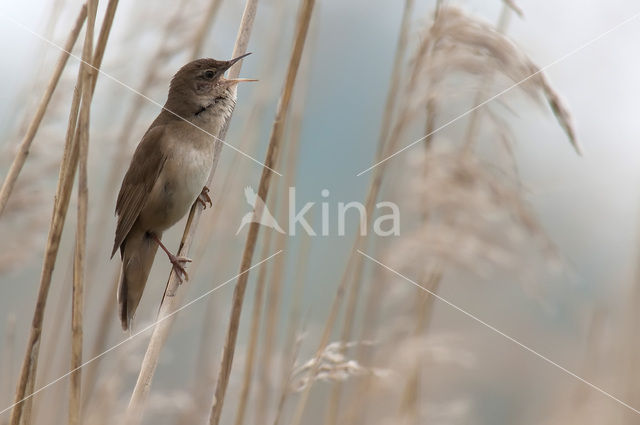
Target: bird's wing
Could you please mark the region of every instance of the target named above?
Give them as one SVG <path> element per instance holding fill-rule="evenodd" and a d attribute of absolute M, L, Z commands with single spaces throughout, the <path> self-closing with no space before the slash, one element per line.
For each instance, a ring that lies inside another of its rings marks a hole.
<path fill-rule="evenodd" d="M 123 180 L 116 203 L 116 213 L 118 217 L 114 245 L 111 256 L 113 256 L 123 242 L 139 215 L 164 165 L 167 156 L 162 147 L 162 137 L 164 133 L 164 125 L 154 127 L 147 132 L 138 146 L 135 152 L 128 170 Z"/>

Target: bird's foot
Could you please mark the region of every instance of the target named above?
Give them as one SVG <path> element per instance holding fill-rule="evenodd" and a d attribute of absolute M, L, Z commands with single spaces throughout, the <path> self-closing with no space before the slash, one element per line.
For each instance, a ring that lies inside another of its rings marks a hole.
<path fill-rule="evenodd" d="M 212 200 L 209 194 L 210 189 L 206 186 L 204 186 L 200 194 L 197 199 L 198 203 L 199 201 L 203 207 L 203 209 L 207 209 L 207 205 L 208 203 L 211 208 L 213 205 Z"/>
<path fill-rule="evenodd" d="M 181 284 L 185 280 L 189 280 L 188 274 L 183 264 L 184 263 L 188 263 L 193 261 L 189 258 L 168 253 L 169 260 L 172 264 L 177 276 Z M 184 275 L 184 280 L 183 278 Z"/>

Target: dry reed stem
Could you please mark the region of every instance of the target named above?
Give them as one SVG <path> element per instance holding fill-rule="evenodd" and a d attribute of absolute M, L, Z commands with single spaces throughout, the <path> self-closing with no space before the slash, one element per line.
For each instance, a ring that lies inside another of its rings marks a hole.
<path fill-rule="evenodd" d="M 300 69 L 299 86 L 292 101 L 289 136 L 291 146 L 287 155 L 287 187 L 292 186 L 297 176 L 297 164 L 299 160 L 299 153 L 304 115 L 310 86 L 313 56 L 317 43 L 319 13 L 317 11 L 310 24 L 310 41 Z M 288 323 L 288 328 L 286 332 L 285 349 L 293 345 L 300 318 L 300 309 L 303 293 L 311 241 L 311 236 L 305 232 L 298 254 L 293 280 L 294 284 Z M 283 374 L 288 373 L 288 364 L 283 364 L 282 370 Z M 309 220 L 313 223 L 313 215 L 311 210 Z M 283 355 L 282 362 L 288 362 L 287 357 Z"/>
<path fill-rule="evenodd" d="M 167 338 L 172 324 L 176 317 L 174 313 L 177 309 L 181 300 L 177 292 L 181 282 L 172 269 L 170 274 L 162 304 L 158 315 L 159 319 L 164 319 L 154 327 L 127 410 L 125 414 L 125 424 L 130 425 L 138 424 L 142 418 L 144 407 L 162 348 Z M 232 57 L 240 56 L 246 52 L 257 8 L 257 0 L 247 0 L 236 40 Z M 181 256 L 188 256 L 202 212 L 202 206 L 196 201 L 191 209 L 183 235 L 178 253 Z M 211 173 L 207 185 L 211 188 L 223 144 L 218 140 L 224 140 L 225 135 L 230 121 L 229 119 L 219 135 L 215 143 L 215 155 Z M 229 78 L 235 78 L 239 75 L 241 60 L 229 70 Z"/>
<path fill-rule="evenodd" d="M 42 98 L 38 105 L 34 116 L 31 121 L 23 138 L 7 175 L 0 190 L 0 216 L 2 215 L 17 179 L 28 156 L 31 145 L 35 137 L 56 87 L 69 57 L 69 52 L 73 49 L 83 25 L 87 15 L 86 7 L 83 5 L 72 29 L 64 46 L 64 51 L 62 51 Z"/>
<path fill-rule="evenodd" d="M 270 265 L 266 264 L 259 270 L 254 297 L 254 304 L 251 319 L 251 327 L 244 369 L 244 376 L 235 421 L 236 425 L 243 423 L 248 399 L 253 381 L 254 361 L 259 339 L 260 319 L 262 312 L 262 303 L 264 298 L 265 282 Z M 260 118 L 265 112 L 271 84 L 266 84 L 263 80 L 251 104 L 254 105 L 246 122 L 259 122 Z M 267 45 L 267 60 L 260 75 L 273 75 L 277 64 L 277 48 L 280 43 L 284 32 L 274 31 L 270 35 Z M 234 193 L 230 188 L 235 180 L 235 175 L 240 172 L 242 164 L 238 164 L 239 155 L 234 155 L 222 183 L 219 193 Z M 257 126 L 245 126 L 244 134 L 240 139 L 242 143 L 240 147 L 251 146 L 253 151 L 258 140 Z M 215 209 L 210 220 L 208 221 L 204 239 L 208 239 L 212 233 L 224 208 L 230 208 L 234 205 L 230 202 L 226 202 Z M 280 22 L 285 16 L 285 1 L 279 0 L 277 6 L 275 22 Z M 270 246 L 271 232 L 264 237 L 263 258 L 267 257 L 264 250 Z M 274 211 L 275 196 L 268 200 L 270 211 Z M 254 413 L 254 417 L 259 418 L 260 416 Z"/>
<path fill-rule="evenodd" d="M 294 44 L 288 66 L 283 89 L 279 101 L 270 137 L 263 170 L 257 195 L 266 202 L 272 173 L 271 169 L 277 161 L 279 148 L 290 102 L 307 34 L 315 0 L 305 0 L 299 13 Z M 248 278 L 248 273 L 244 273 L 239 277 L 234 291 L 229 325 L 211 413 L 210 424 L 215 425 L 219 423 L 232 365 L 244 295 Z M 242 258 L 240 270 L 247 270 L 251 265 L 253 255 L 259 230 L 258 222 L 252 222 L 248 234 Z"/>
<path fill-rule="evenodd" d="M 24 409 L 27 417 L 30 413 L 31 403 L 27 403 L 26 409 L 22 408 L 29 383 L 29 393 L 27 401 L 31 400 L 35 382 L 43 320 L 52 275 L 56 260 L 69 203 L 78 160 L 78 133 L 76 128 L 80 98 L 81 78 L 79 73 L 78 82 L 73 95 L 65 140 L 65 145 L 58 180 L 52 217 L 44 257 L 39 289 L 28 343 L 17 386 L 14 406 L 11 414 L 10 425 L 19 425 Z M 93 61 L 93 66 L 96 71 L 91 82 L 91 95 L 93 93 L 109 33 L 117 4 L 117 0 L 111 0 L 108 5 Z"/>
<path fill-rule="evenodd" d="M 73 280 L 71 319 L 71 332 L 72 336 L 70 365 L 72 372 L 70 378 L 69 408 L 68 421 L 69 425 L 78 425 L 81 415 L 81 374 L 83 339 L 83 323 L 86 243 L 88 207 L 88 173 L 87 169 L 88 157 L 91 97 L 92 97 L 91 83 L 93 71 L 90 65 L 92 58 L 94 31 L 97 8 L 97 0 L 88 0 L 87 5 L 87 25 L 82 55 L 83 61 L 81 66 L 82 72 L 82 103 L 78 125 L 79 131 L 78 150 L 79 154 L 78 175 L 78 210 Z"/>
<path fill-rule="evenodd" d="M 259 386 L 255 417 L 258 423 L 268 416 L 268 405 L 273 381 L 274 361 L 274 348 L 277 338 L 277 324 L 279 311 L 286 254 L 286 245 L 288 238 L 286 233 L 277 233 L 275 243 L 275 250 L 284 253 L 274 260 L 268 285 L 268 294 L 265 302 L 266 312 L 265 329 L 261 357 Z M 280 204 L 277 210 L 278 222 L 287 222 L 287 188 L 292 185 L 295 174 L 295 146 L 287 147 L 288 139 L 285 135 L 282 146 L 282 150 L 287 153 L 287 163 L 282 171 L 285 176 L 276 185 L 273 198 L 277 200 L 274 204 Z"/>
<path fill-rule="evenodd" d="M 238 406 L 236 414 L 235 425 L 241 425 L 243 424 L 253 376 L 254 365 L 259 337 L 260 319 L 262 312 L 262 306 L 264 298 L 266 275 L 269 267 L 266 265 L 260 269 L 256 282 L 254 300 L 249 338 L 249 342 L 247 349 L 242 386 L 237 406 Z M 271 236 L 273 232 L 269 232 L 264 235 L 261 257 L 266 258 L 270 252 L 271 244 Z"/>

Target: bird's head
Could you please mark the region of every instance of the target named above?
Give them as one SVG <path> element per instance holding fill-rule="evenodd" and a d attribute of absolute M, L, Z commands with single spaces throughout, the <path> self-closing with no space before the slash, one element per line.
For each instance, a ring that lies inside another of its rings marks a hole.
<path fill-rule="evenodd" d="M 184 117 L 195 114 L 222 99 L 233 97 L 235 94 L 232 89 L 237 83 L 249 81 L 258 81 L 251 79 L 224 79 L 224 74 L 230 67 L 251 53 L 247 53 L 234 59 L 223 61 L 207 58 L 195 60 L 183 66 L 175 75 L 171 81 L 167 103 L 168 109 Z"/>

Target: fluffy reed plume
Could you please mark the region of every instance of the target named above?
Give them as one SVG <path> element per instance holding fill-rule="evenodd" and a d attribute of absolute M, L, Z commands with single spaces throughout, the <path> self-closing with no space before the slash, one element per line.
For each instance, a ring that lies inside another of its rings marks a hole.
<path fill-rule="evenodd" d="M 508 268 L 532 266 L 530 256 L 523 264 L 521 252 L 530 252 L 532 241 L 547 254 L 553 254 L 553 249 L 544 233 L 521 197 L 518 182 L 509 182 L 501 173 L 492 171 L 488 166 L 475 157 L 452 152 L 430 152 L 413 155 L 409 170 L 409 177 L 406 186 L 406 199 L 418 200 L 412 205 L 408 205 L 415 214 L 421 214 L 426 210 L 428 218 L 389 250 L 389 260 L 391 265 L 404 269 L 410 267 L 416 275 L 427 273 L 437 264 L 444 264 L 463 268 L 486 276 L 496 266 Z M 429 170 L 424 175 L 419 170 Z"/>
<path fill-rule="evenodd" d="M 390 372 L 384 369 L 380 369 L 363 366 L 353 359 L 348 359 L 344 354 L 345 350 L 353 347 L 362 346 L 371 346 L 375 343 L 368 341 L 361 341 L 357 342 L 334 342 L 327 345 L 320 356 L 315 356 L 295 368 L 292 373 L 290 390 L 296 392 L 302 391 L 309 386 L 315 381 L 343 381 L 352 377 L 370 374 L 382 378 L 387 377 Z"/>
<path fill-rule="evenodd" d="M 581 152 L 576 136 L 571 116 L 559 96 L 552 88 L 542 71 L 507 37 L 488 24 L 465 13 L 461 8 L 443 5 L 431 27 L 425 30 L 423 35 L 424 39 L 415 57 L 415 66 L 420 68 L 417 77 L 429 85 L 420 91 L 426 95 L 412 97 L 412 107 L 405 111 L 411 116 L 422 109 L 422 105 L 431 99 L 442 101 L 459 94 L 448 85 L 452 76 L 469 75 L 476 77 L 506 78 L 511 81 L 512 85 L 483 101 L 480 106 L 515 87 L 519 88 L 534 100 L 545 99 L 576 151 Z M 480 78 L 480 86 L 488 80 Z"/>

